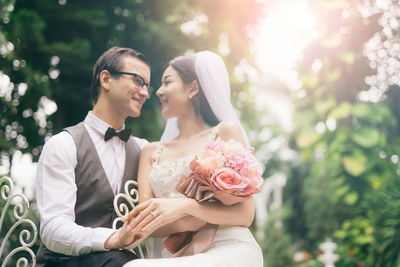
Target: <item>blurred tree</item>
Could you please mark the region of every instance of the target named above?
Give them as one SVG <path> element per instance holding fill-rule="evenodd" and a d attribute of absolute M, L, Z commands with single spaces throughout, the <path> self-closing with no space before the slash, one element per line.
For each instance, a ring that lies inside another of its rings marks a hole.
<path fill-rule="evenodd" d="M 26 0 L 3 1 L 5 11 L 0 25 L 2 34 L 3 51 L 0 63 L 4 77 L 10 77 L 9 84 L 3 83 L 8 96 L 2 95 L 2 130 L 0 136 L 2 149 L 6 150 L 16 148 L 15 130 L 26 138 L 23 149 L 37 156 L 46 135 L 82 120 L 91 106 L 89 87 L 91 78 L 91 69 L 99 55 L 113 45 L 132 47 L 142 52 L 149 58 L 152 68 L 152 86 L 157 88 L 161 75 L 169 60 L 176 56 L 187 52 L 207 49 L 217 51 L 222 39 L 225 43 L 226 61 L 230 70 L 244 57 L 248 57 L 247 32 L 248 27 L 257 22 L 258 7 L 256 1 L 245 3 L 238 1 L 221 1 L 216 5 L 210 1 L 145 1 L 127 0 L 87 2 L 68 0 L 53 1 L 49 0 L 38 2 Z M 162 125 L 159 115 L 157 101 L 155 96 L 144 105 L 142 117 L 127 121 L 133 127 L 136 135 L 152 140 L 159 138 Z M 52 99 L 57 105 L 48 105 Z"/>
<path fill-rule="evenodd" d="M 297 210 L 303 217 L 292 216 L 289 223 L 294 243 L 301 244 L 302 248 L 312 252 L 317 251 L 317 245 L 327 237 L 333 237 L 339 245 L 338 251 L 341 258 L 337 266 L 372 266 L 377 256 L 385 252 L 381 244 L 396 243 L 397 236 L 383 238 L 383 234 L 377 235 L 381 224 L 389 225 L 384 215 L 380 211 L 384 208 L 383 203 L 371 205 L 380 193 L 383 185 L 396 177 L 397 162 L 390 156 L 398 154 L 390 148 L 395 144 L 398 145 L 398 138 L 392 134 L 399 123 L 386 102 L 373 103 L 360 101 L 360 93 L 369 88 L 364 79 L 373 73 L 363 52 L 365 42 L 381 29 L 378 24 L 379 14 L 363 18 L 358 9 L 360 4 L 346 1 L 311 1 L 315 13 L 319 19 L 319 36 L 306 50 L 298 68 L 303 86 L 299 90 L 304 97 L 293 99 L 296 106 L 294 114 L 295 129 L 291 137 L 292 148 L 300 152 L 300 160 L 298 168 L 291 169 L 293 176 L 289 181 L 287 196 L 293 210 Z M 389 266 L 387 262 L 381 261 L 379 266 Z M 399 252 L 398 248 L 393 247 L 393 255 Z M 384 249 L 390 249 L 385 244 Z"/>

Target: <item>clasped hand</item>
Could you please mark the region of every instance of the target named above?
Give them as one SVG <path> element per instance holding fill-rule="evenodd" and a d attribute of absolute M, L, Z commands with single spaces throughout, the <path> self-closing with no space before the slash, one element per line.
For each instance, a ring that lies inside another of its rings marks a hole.
<path fill-rule="evenodd" d="M 124 220 L 124 225 L 118 232 L 121 247 L 126 247 L 131 248 L 137 246 L 142 241 L 149 236 L 156 230 L 187 215 L 191 205 L 194 200 L 186 198 L 170 198 L 166 199 L 162 198 L 153 198 L 140 204 L 131 211 Z"/>

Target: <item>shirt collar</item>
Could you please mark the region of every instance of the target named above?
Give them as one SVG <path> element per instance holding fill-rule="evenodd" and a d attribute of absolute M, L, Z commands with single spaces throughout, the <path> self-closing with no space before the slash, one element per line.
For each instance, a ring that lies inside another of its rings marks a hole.
<path fill-rule="evenodd" d="M 94 115 L 92 111 L 89 111 L 84 121 L 85 123 L 86 124 L 96 132 L 102 135 L 104 135 L 108 128 L 111 127 L 111 126 L 99 118 Z M 121 130 L 125 128 L 125 124 L 124 124 Z"/>

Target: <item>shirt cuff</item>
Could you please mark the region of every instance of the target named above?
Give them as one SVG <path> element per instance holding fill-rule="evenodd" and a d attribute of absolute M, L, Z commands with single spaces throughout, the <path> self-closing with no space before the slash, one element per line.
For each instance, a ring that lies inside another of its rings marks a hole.
<path fill-rule="evenodd" d="M 94 236 L 92 240 L 92 246 L 95 251 L 106 251 L 106 249 L 104 247 L 104 245 L 106 241 L 113 233 L 118 231 L 110 228 L 96 228 L 96 232 L 97 232 Z"/>

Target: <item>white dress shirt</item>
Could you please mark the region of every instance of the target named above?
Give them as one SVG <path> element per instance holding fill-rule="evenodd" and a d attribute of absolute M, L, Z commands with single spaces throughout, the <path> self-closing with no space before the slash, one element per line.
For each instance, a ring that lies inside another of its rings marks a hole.
<path fill-rule="evenodd" d="M 93 228 L 81 226 L 75 223 L 75 215 L 74 211 L 76 200 L 75 168 L 77 164 L 76 151 L 76 147 L 72 137 L 68 132 L 63 131 L 49 139 L 44 146 L 37 166 L 36 200 L 40 215 L 40 230 L 41 240 L 48 249 L 60 253 L 75 256 L 92 252 L 104 250 L 104 244 L 107 239 L 115 230 L 108 228 Z M 84 125 L 88 132 L 93 142 L 101 162 L 114 193 L 118 192 L 123 174 L 125 163 L 125 142 L 121 141 L 118 137 L 114 137 L 106 142 L 104 140 L 104 135 L 109 125 L 89 112 L 84 121 Z M 145 139 L 134 138 L 141 149 L 148 143 Z"/>

